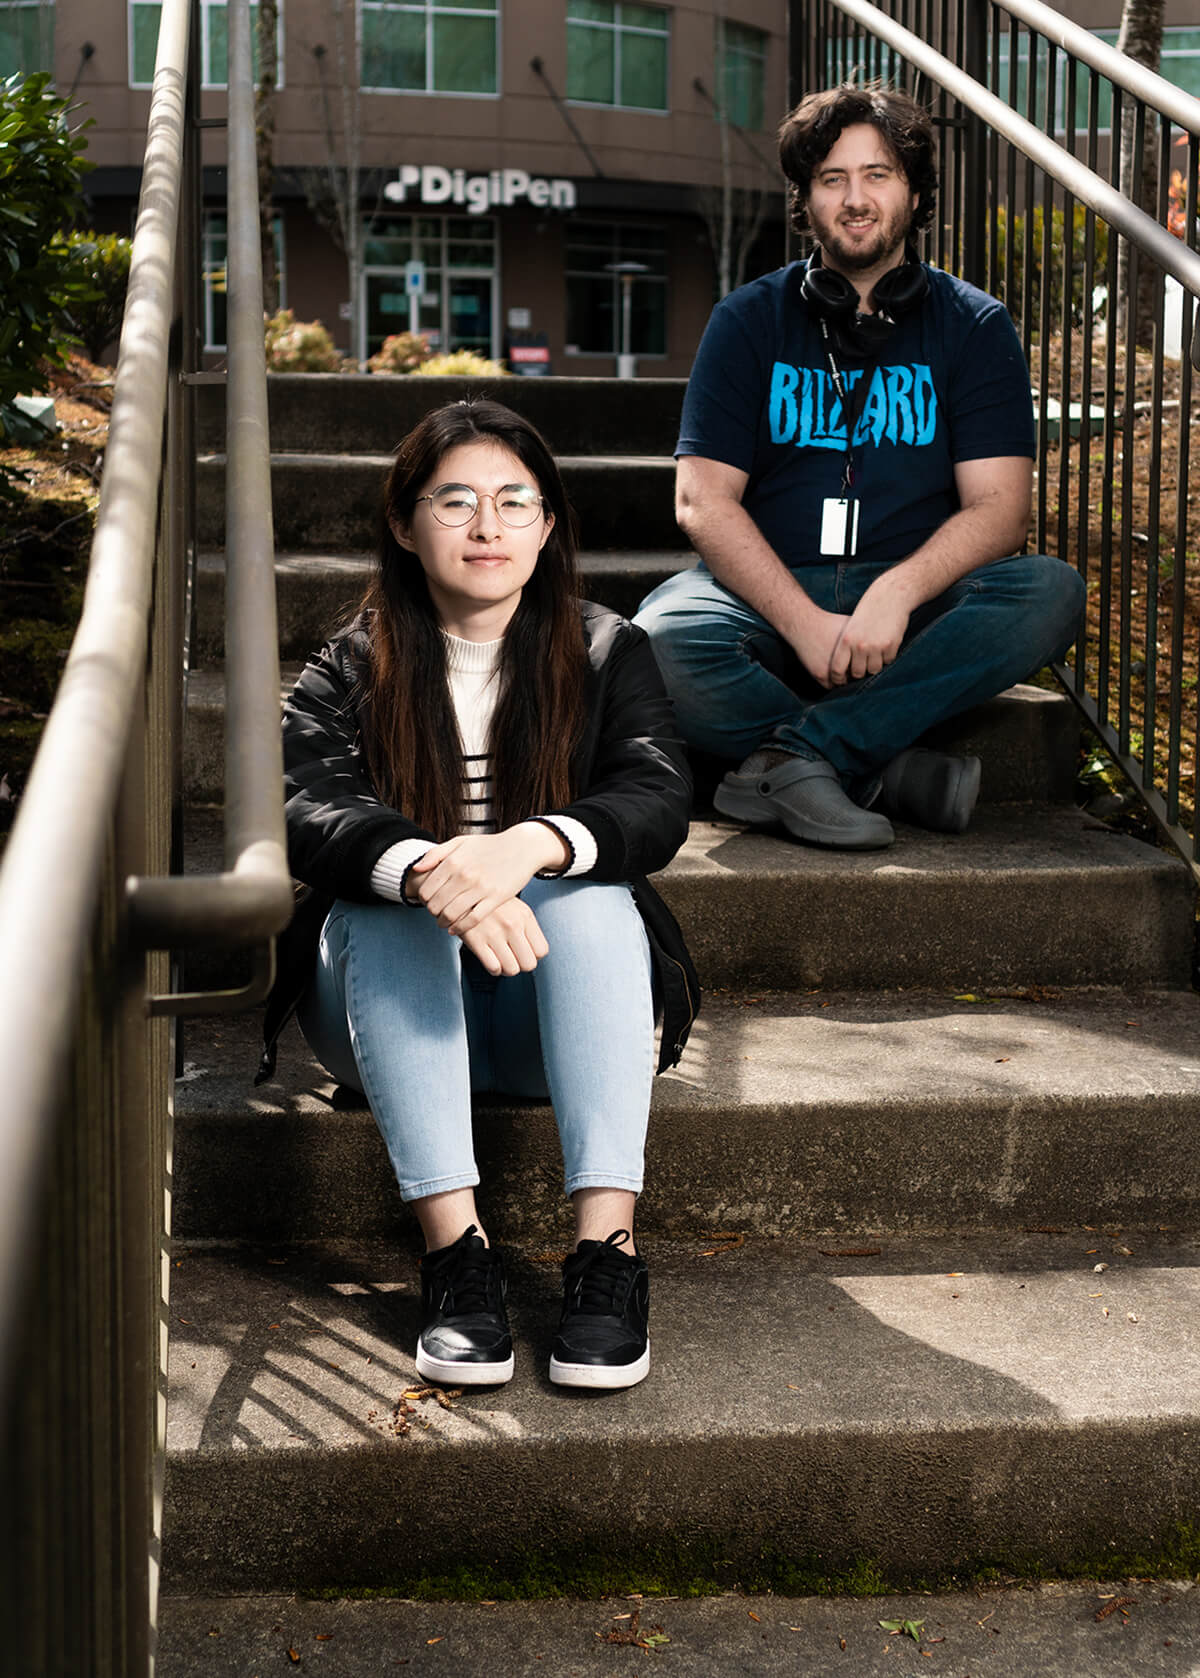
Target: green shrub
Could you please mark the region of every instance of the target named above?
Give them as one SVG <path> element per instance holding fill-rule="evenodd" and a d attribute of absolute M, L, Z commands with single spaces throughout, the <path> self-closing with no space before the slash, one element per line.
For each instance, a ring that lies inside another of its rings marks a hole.
<path fill-rule="evenodd" d="M 995 221 L 997 289 L 1014 321 L 1020 327 L 1023 311 L 1026 216 L 1013 216 L 1013 296 L 1005 296 L 1007 245 L 1007 219 L 1004 207 L 998 208 Z M 1076 325 L 1083 323 L 1086 210 L 1082 205 L 1074 205 L 1072 223 L 1072 259 L 1071 322 Z M 1061 320 L 1064 274 L 1063 261 L 1064 211 L 1054 208 L 1051 213 L 1052 270 L 1050 277 L 1050 318 L 1052 330 L 1057 330 Z M 1033 332 L 1038 332 L 1041 316 L 1042 255 L 1045 212 L 1040 204 L 1032 211 L 1031 240 Z M 1108 225 L 1097 217 L 1094 222 L 1094 283 L 1105 283 L 1108 242 Z"/>
<path fill-rule="evenodd" d="M 68 317 L 72 327 L 85 346 L 91 359 L 98 363 L 107 347 L 119 336 L 129 278 L 132 241 L 115 234 L 103 234 L 88 231 L 69 233 L 64 241 L 69 258 L 91 294 L 77 299 L 69 306 Z"/>
<path fill-rule="evenodd" d="M 380 350 L 368 359 L 367 368 L 371 373 L 406 374 L 423 368 L 422 364 L 427 363 L 431 355 L 428 341 L 423 334 L 406 332 L 386 337 Z"/>
<path fill-rule="evenodd" d="M 90 301 L 91 286 L 71 255 L 64 233 L 79 212 L 81 177 L 90 166 L 81 156 L 85 144 L 81 129 L 67 129 L 68 102 L 51 91 L 48 74 L 13 76 L 0 83 L 0 439 L 5 435 L 4 405 L 19 395 L 35 394 L 44 383 L 43 362 L 65 364 L 72 335 L 69 323 L 72 309 Z"/>
<path fill-rule="evenodd" d="M 488 359 L 471 350 L 461 350 L 431 357 L 418 368 L 419 375 L 432 376 L 472 376 L 485 377 L 510 376 L 509 371 L 501 362 Z"/>
<path fill-rule="evenodd" d="M 266 364 L 268 371 L 313 372 L 338 371 L 343 360 L 337 351 L 327 330 L 321 322 L 297 322 L 291 310 L 280 310 L 266 322 L 265 331 Z"/>

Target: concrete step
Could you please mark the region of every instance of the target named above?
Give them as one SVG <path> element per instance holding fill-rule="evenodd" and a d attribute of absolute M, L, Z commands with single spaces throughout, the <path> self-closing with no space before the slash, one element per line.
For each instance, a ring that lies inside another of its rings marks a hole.
<path fill-rule="evenodd" d="M 819 851 L 726 823 L 693 822 L 688 841 L 658 881 L 680 920 L 702 976 L 710 984 L 872 989 L 895 986 L 960 991 L 1022 986 L 1124 985 L 1131 987 L 1185 987 L 1191 980 L 1196 892 L 1190 870 L 1175 856 L 1116 833 L 1074 808 L 998 805 L 979 808 L 968 833 L 951 837 L 898 826 L 896 844 L 886 851 L 858 854 Z"/>
<path fill-rule="evenodd" d="M 980 798 L 985 802 L 1068 802 L 1074 797 L 1080 734 L 1078 714 L 1065 694 L 1022 684 L 931 732 L 927 740 L 944 750 L 976 752 L 985 762 Z M 188 724 L 184 742 L 184 782 L 188 797 L 195 803 L 213 803 L 224 797 L 224 678 L 220 668 L 194 670 L 189 679 Z M 288 612 L 288 639 L 311 627 L 303 653 L 319 648 L 333 619 L 315 622 L 316 606 L 329 604 L 326 596 L 315 602 L 306 576 L 299 586 L 295 618 Z M 711 788 L 719 767 L 714 761 L 697 774 L 697 809 L 711 808 Z M 636 585 L 637 572 L 626 570 L 627 558 L 622 556 L 605 578 L 597 568 L 592 577 L 624 588 Z M 289 659 L 280 670 L 283 695 L 290 691 L 302 667 L 302 660 Z M 313 586 L 349 589 L 352 572 L 341 568 Z M 309 562 L 291 562 L 303 571 Z"/>
<path fill-rule="evenodd" d="M 495 1601 L 309 1600 L 286 1596 L 161 1596 L 157 1668 L 160 1678 L 240 1678 L 281 1668 L 290 1650 L 340 1678 L 378 1678 L 392 1660 L 401 1665 L 440 1658 L 461 1678 L 609 1678 L 640 1658 L 669 1660 L 671 1678 L 753 1674 L 755 1678 L 898 1678 L 899 1667 L 911 1674 L 917 1653 L 938 1659 L 931 1671 L 991 1678 L 1177 1678 L 1200 1662 L 1200 1588 L 1191 1577 L 1146 1578 L 1144 1574 L 1077 1581 L 994 1580 L 972 1589 L 876 1594 L 834 1596 L 732 1591 L 692 1599 L 671 1595 L 634 1575 L 613 1579 L 608 1590 L 642 1586 L 647 1594 L 613 1594 L 602 1600 Z M 918 1625 L 920 1644 L 881 1629 L 881 1622 Z M 815 1590 L 820 1581 L 790 1574 L 785 1590 Z"/>
<path fill-rule="evenodd" d="M 281 551 L 360 551 L 373 549 L 378 539 L 384 482 L 392 461 L 388 455 L 274 454 L 271 463 L 274 538 Z M 680 538 L 674 515 L 674 463 L 669 457 L 593 456 L 561 456 L 558 463 L 579 524 L 581 546 L 599 550 L 678 550 Z M 197 461 L 198 541 L 206 548 L 224 547 L 224 455 L 208 455 Z"/>
<path fill-rule="evenodd" d="M 372 573 L 373 556 L 367 553 L 330 555 L 307 554 L 279 554 L 275 568 L 281 657 L 289 659 L 303 658 L 326 639 L 331 629 L 362 596 Z M 689 551 L 582 553 L 579 557 L 583 596 L 631 617 L 646 594 L 675 572 L 695 564 L 696 556 Z M 197 583 L 195 662 L 218 663 L 224 656 L 224 555 L 213 553 L 199 556 Z"/>
<path fill-rule="evenodd" d="M 911 1234 L 1048 1224 L 1179 1223 L 1200 1228 L 1200 999 L 1192 994 L 1038 990 L 1024 996 L 879 993 L 718 992 L 708 996 L 681 1065 L 655 1080 L 640 1227 L 660 1234 L 730 1228 L 763 1236 L 882 1231 Z M 173 1196 L 175 1232 L 182 1239 L 374 1237 L 410 1228 L 376 1126 L 361 1098 L 334 1085 L 292 1024 L 281 1041 L 277 1079 L 254 1090 L 260 1028 L 258 1016 L 187 1025 L 184 1075 L 177 1088 Z M 561 1155 L 550 1105 L 491 1099 L 478 1105 L 476 1129 L 484 1217 L 511 1237 L 551 1239 L 562 1235 Z"/>
<path fill-rule="evenodd" d="M 1060 1234 L 807 1245 L 703 1238 L 643 1245 L 651 1267 L 653 1368 L 647 1385 L 622 1394 L 560 1394 L 545 1371 L 560 1295 L 556 1252 L 519 1251 L 508 1264 L 518 1371 L 512 1384 L 447 1400 L 412 1397 L 419 1300 L 413 1256 L 388 1245 L 179 1249 L 173 1265 L 163 1583 L 174 1592 L 389 1588 L 530 1580 L 562 1590 L 617 1574 L 736 1582 L 740 1575 L 804 1565 L 832 1576 L 866 1565 L 911 1579 L 982 1568 L 1096 1569 L 1112 1554 L 1161 1555 L 1193 1517 L 1200 1495 L 1200 1247 L 1187 1234 L 1077 1231 Z"/>
<path fill-rule="evenodd" d="M 334 446 L 347 452 L 387 454 L 429 409 L 480 395 L 496 399 L 523 415 L 540 429 L 556 454 L 672 454 L 677 438 L 685 380 L 639 378 L 635 385 L 613 378 L 502 378 L 486 381 L 464 378 L 360 375 L 291 374 L 267 376 L 271 447 L 278 452 L 320 453 Z M 219 454 L 224 448 L 225 385 L 211 384 L 197 387 L 199 448 Z"/>
<path fill-rule="evenodd" d="M 680 920 L 705 986 L 973 992 L 1025 987 L 1125 986 L 1131 989 L 1186 988 L 1192 980 L 1196 894 L 1191 873 L 1176 856 L 1116 832 L 1072 807 L 991 805 L 980 807 L 967 834 L 951 837 L 898 826 L 895 846 L 872 854 L 824 852 L 723 822 L 693 821 L 688 841 L 656 883 Z M 220 818 L 193 811 L 191 867 L 219 867 L 220 836 L 202 837 Z M 189 961 L 192 982 L 208 985 L 235 980 L 230 956 L 218 954 Z"/>

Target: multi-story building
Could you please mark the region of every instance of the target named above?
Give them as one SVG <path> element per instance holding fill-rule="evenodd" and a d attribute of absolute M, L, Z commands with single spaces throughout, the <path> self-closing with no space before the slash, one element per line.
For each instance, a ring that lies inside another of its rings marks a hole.
<path fill-rule="evenodd" d="M 555 373 L 610 374 L 621 345 L 623 288 L 628 286 L 630 346 L 643 373 L 685 374 L 712 302 L 723 210 L 730 212 L 733 278 L 742 245 L 747 275 L 783 260 L 783 207 L 771 133 L 785 104 L 785 0 L 736 0 L 736 15 L 718 11 L 716 0 L 689 0 L 667 7 L 616 0 L 360 0 L 358 11 L 339 0 L 280 0 L 275 156 L 282 296 L 300 319 L 323 319 L 342 348 L 363 357 L 389 334 L 417 326 L 435 346 L 504 354 L 512 337 L 544 336 Z M 58 0 L 12 0 L 1 11 L 23 69 L 43 58 L 90 118 L 88 190 L 99 228 L 128 232 L 139 186 L 160 7 L 157 0 Z M 218 350 L 224 336 L 224 135 L 214 128 L 205 133 L 206 345 Z M 330 230 L 330 178 L 357 150 L 363 239 L 356 311 L 350 308 L 346 257 Z M 224 0 L 201 0 L 204 115 L 221 116 L 227 70 Z"/>
<path fill-rule="evenodd" d="M 679 0 L 670 6 L 622 0 L 357 0 L 279 0 L 275 168 L 281 296 L 301 319 L 321 318 L 348 352 L 366 357 L 390 334 L 416 327 L 441 349 L 468 347 L 501 356 L 530 335 L 545 342 L 554 372 L 611 374 L 626 331 L 642 373 L 685 375 L 718 287 L 776 266 L 783 256 L 785 222 L 772 134 L 787 103 L 787 0 Z M 128 232 L 139 188 L 160 0 L 0 0 L 0 72 L 47 67 L 90 119 L 88 188 L 97 227 Z M 216 353 L 224 344 L 224 132 L 214 127 L 205 133 L 206 345 Z M 1200 39 L 1191 0 L 1169 0 L 1162 73 L 1200 94 Z M 223 114 L 227 48 L 225 0 L 200 0 L 205 116 Z M 354 284 L 332 225 L 331 179 L 355 161 L 362 266 Z M 1111 41 L 1116 36 L 1121 0 L 1065 0 L 1064 11 Z"/>

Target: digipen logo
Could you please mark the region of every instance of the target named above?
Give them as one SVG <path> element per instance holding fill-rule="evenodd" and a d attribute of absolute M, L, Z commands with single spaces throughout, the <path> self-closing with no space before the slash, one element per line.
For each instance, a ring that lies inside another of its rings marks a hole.
<path fill-rule="evenodd" d="M 478 215 L 493 207 L 510 207 L 523 200 L 534 207 L 573 210 L 576 204 L 575 184 L 568 179 L 532 177 L 524 170 L 512 168 L 492 171 L 487 174 L 468 175 L 461 167 L 452 170 L 438 165 L 409 165 L 400 166 L 398 179 L 388 183 L 384 190 L 385 197 L 394 202 L 405 202 L 411 189 L 417 189 L 415 196 L 424 204 L 450 203 L 465 206 L 469 214 Z"/>

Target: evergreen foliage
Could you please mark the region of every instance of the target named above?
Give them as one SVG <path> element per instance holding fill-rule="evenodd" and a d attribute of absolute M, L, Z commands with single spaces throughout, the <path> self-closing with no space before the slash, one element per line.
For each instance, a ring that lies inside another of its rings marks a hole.
<path fill-rule="evenodd" d="M 69 103 L 51 90 L 49 75 L 41 73 L 29 77 L 13 76 L 0 83 L 0 439 L 6 435 L 5 407 L 15 396 L 35 393 L 43 381 L 42 362 L 64 364 L 72 336 L 69 321 L 72 309 L 91 301 L 91 283 L 73 255 L 64 233 L 79 212 L 81 176 L 92 166 L 83 158 L 82 127 L 72 131 L 68 125 Z"/>

